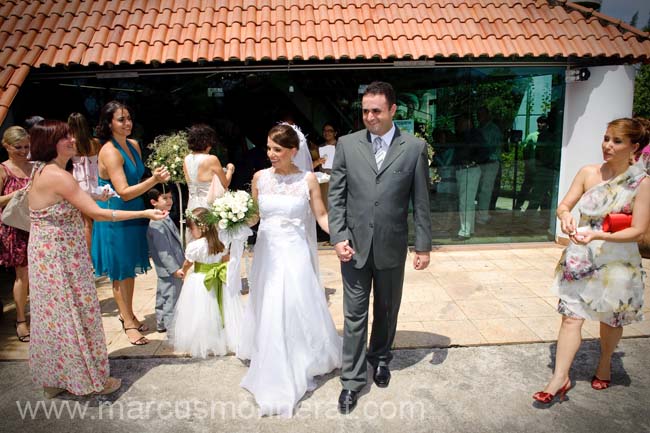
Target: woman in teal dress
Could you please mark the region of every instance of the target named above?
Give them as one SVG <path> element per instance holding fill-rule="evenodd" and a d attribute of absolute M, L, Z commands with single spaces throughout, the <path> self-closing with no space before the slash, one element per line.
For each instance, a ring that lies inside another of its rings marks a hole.
<path fill-rule="evenodd" d="M 558 394 L 561 400 L 572 385 L 569 375 L 570 368 L 581 343 L 581 329 L 585 320 L 600 321 L 600 358 L 590 385 L 594 390 L 603 390 L 609 387 L 611 379 L 611 358 L 623 332 L 623 326 L 643 320 L 644 273 L 637 242 L 647 230 L 650 220 L 650 182 L 646 160 L 633 161 L 650 139 L 650 121 L 638 118 L 624 118 L 609 122 L 602 143 L 603 163 L 588 165 L 580 169 L 566 195 L 557 208 L 557 216 L 560 221 L 562 232 L 569 236 L 571 243 L 565 250 L 557 266 L 552 290 L 559 298 L 558 311 L 562 316 L 562 323 L 559 331 L 553 375 L 543 391 L 537 392 L 532 398 L 543 404 L 550 404 Z M 612 214 L 632 214 L 631 225 L 613 233 L 604 231 L 606 217 Z M 576 222 L 571 212 L 576 205 L 581 218 Z"/>
<path fill-rule="evenodd" d="M 93 226 L 92 247 L 93 265 L 97 276 L 107 275 L 112 281 L 113 294 L 118 307 L 123 328 L 131 344 L 138 345 L 148 344 L 148 340 L 141 334 L 149 329 L 137 319 L 133 311 L 134 279 L 137 273 L 146 272 L 150 267 L 146 237 L 147 221 L 142 219 L 128 221 L 112 222 L 98 222 Z M 150 178 L 140 181 L 144 171 L 140 147 L 136 141 L 127 138 L 131 133 L 133 125 L 129 109 L 123 103 L 112 101 L 105 105 L 101 111 L 97 134 L 105 143 L 99 154 L 98 161 L 99 174 L 98 187 L 108 185 L 119 195 L 97 205 L 101 207 L 116 210 L 126 210 L 135 211 L 145 209 L 144 202 L 141 196 L 157 184 L 169 180 L 170 176 L 165 167 L 156 169 Z"/>

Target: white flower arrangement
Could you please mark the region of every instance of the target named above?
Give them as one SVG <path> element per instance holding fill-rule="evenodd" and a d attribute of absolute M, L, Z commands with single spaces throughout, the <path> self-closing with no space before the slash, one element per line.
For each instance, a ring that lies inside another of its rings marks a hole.
<path fill-rule="evenodd" d="M 236 231 L 240 226 L 247 224 L 247 221 L 257 213 L 257 204 L 248 192 L 241 190 L 235 191 L 228 191 L 221 197 L 216 199 L 212 206 L 212 210 L 218 221 L 217 223 L 220 230 Z"/>
<path fill-rule="evenodd" d="M 153 143 L 150 143 L 147 147 L 153 151 L 146 160 L 146 166 L 153 171 L 157 168 L 163 166 L 167 167 L 171 177 L 170 181 L 174 183 L 185 183 L 185 179 L 183 171 L 183 165 L 184 157 L 190 153 L 187 142 L 187 133 L 184 131 L 179 131 L 168 135 L 160 135 L 155 138 Z"/>

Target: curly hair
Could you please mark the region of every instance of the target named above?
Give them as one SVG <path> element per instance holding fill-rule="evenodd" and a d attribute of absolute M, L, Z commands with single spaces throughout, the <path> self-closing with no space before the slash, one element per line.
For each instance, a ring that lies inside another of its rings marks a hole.
<path fill-rule="evenodd" d="M 219 143 L 216 131 L 211 127 L 205 124 L 195 124 L 190 127 L 188 131 L 188 136 L 187 140 L 189 149 L 193 151 L 203 151 L 210 147 L 216 147 Z"/>

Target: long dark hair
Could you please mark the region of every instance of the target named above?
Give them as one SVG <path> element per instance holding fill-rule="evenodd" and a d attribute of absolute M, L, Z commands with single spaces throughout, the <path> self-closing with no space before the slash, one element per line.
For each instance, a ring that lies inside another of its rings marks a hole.
<path fill-rule="evenodd" d="M 121 102 L 113 100 L 104 105 L 100 113 L 99 123 L 96 128 L 96 135 L 103 143 L 112 137 L 112 132 L 110 127 L 115 112 L 119 110 L 127 110 L 133 120 L 133 112 L 127 105 Z"/>
<path fill-rule="evenodd" d="M 74 112 L 69 115 L 68 122 L 71 132 L 74 136 L 76 141 L 77 153 L 82 156 L 87 156 L 95 154 L 97 149 L 95 141 L 91 134 L 90 128 L 86 119 L 82 113 Z"/>

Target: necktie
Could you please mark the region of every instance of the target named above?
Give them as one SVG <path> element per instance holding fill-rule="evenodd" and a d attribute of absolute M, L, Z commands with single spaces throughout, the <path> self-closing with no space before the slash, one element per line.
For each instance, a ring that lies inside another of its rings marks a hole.
<path fill-rule="evenodd" d="M 380 169 L 386 155 L 386 148 L 383 141 L 381 137 L 376 137 L 373 141 L 375 158 L 378 170 Z"/>

